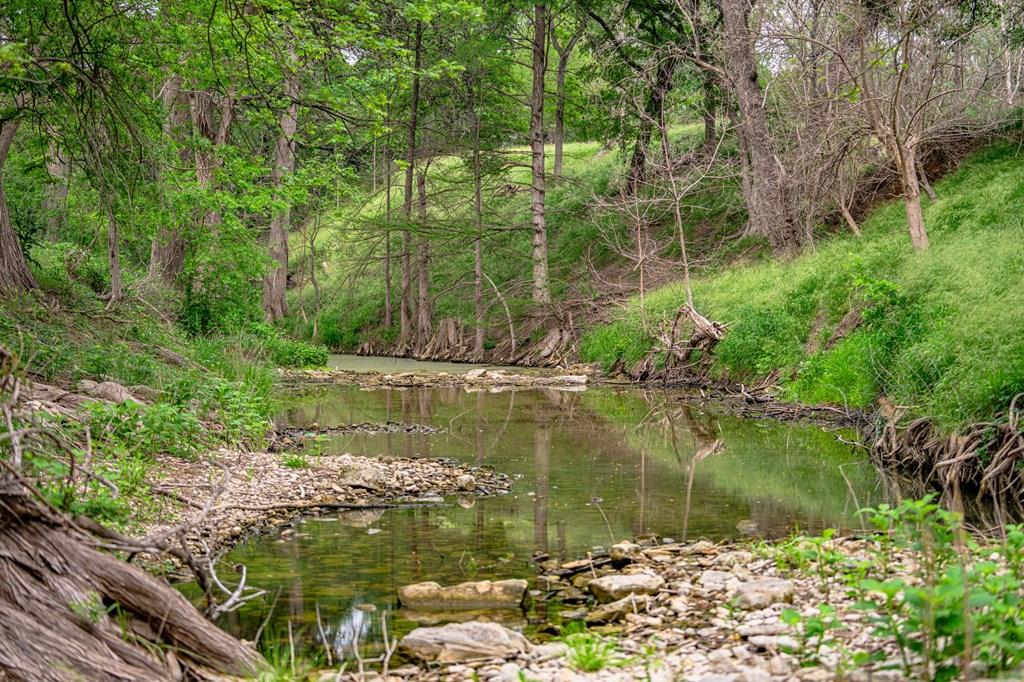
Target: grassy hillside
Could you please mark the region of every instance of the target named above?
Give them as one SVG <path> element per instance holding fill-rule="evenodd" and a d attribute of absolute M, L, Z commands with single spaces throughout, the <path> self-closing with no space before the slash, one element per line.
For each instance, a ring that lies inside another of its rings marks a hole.
<path fill-rule="evenodd" d="M 300 234 L 292 235 L 293 278 L 304 282 L 291 290 L 292 331 L 340 350 L 352 350 L 368 339 L 386 342 L 396 337 L 402 190 L 403 174 L 396 173 L 392 190 L 393 228 L 391 237 L 394 326 L 383 329 L 384 289 L 383 269 L 384 191 L 350 198 L 346 203 L 325 213 L 316 245 L 324 304 L 313 335 L 313 288 L 308 285 L 309 251 Z M 605 202 L 622 180 L 625 165 L 621 151 L 590 142 L 565 144 L 564 179 L 548 182 L 546 201 L 551 289 L 555 300 L 594 298 L 602 288 L 589 269 L 613 268 L 615 277 L 636 278 L 629 263 L 616 250 L 615 244 L 631 247 L 631 227 L 627 216 Z M 413 226 L 413 260 L 420 235 L 430 238 L 432 254 L 430 274 L 435 320 L 454 316 L 467 325 L 473 324 L 473 241 L 472 178 L 467 160 L 455 157 L 432 158 L 428 172 L 428 221 L 424 227 Z M 529 311 L 531 290 L 530 159 L 528 148 L 506 148 L 485 163 L 483 270 L 501 290 L 517 320 Z M 685 209 L 686 218 L 717 246 L 720 232 L 734 232 L 740 204 L 734 185 L 713 178 Z M 489 345 L 507 332 L 506 314 L 487 283 Z M 654 230 L 668 245 L 662 255 L 671 259 L 678 253 L 665 205 L 649 218 Z M 672 143 L 680 153 L 701 142 L 702 127 L 691 125 L 674 128 Z M 546 148 L 548 170 L 553 171 L 553 148 Z M 748 243 L 730 244 L 734 250 L 750 247 Z"/>
<path fill-rule="evenodd" d="M 730 325 L 728 335 L 717 349 L 713 370 L 717 377 L 746 382 L 779 371 L 785 396 L 798 401 L 867 407 L 883 394 L 916 414 L 931 416 L 942 429 L 952 430 L 964 423 L 991 418 L 1024 389 L 1024 184 L 1024 153 L 1017 144 L 1003 143 L 976 154 L 935 186 L 937 201 L 926 204 L 925 217 L 932 243 L 925 254 L 915 254 L 910 246 L 902 203 L 893 201 L 878 208 L 863 225 L 864 237 L 833 238 L 791 262 L 768 262 L 725 270 L 699 278 L 694 285 L 695 301 L 702 314 Z M 681 285 L 673 284 L 648 295 L 643 306 L 634 300 L 609 324 L 592 329 L 583 340 L 582 358 L 608 367 L 641 359 L 653 345 L 652 331 L 668 321 L 685 298 Z M 862 320 L 851 333 L 822 351 L 841 320 L 856 307 Z"/>

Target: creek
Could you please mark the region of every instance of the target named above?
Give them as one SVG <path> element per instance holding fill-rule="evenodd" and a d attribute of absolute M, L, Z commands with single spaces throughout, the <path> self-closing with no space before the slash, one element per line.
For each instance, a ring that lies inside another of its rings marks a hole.
<path fill-rule="evenodd" d="M 653 535 L 677 540 L 751 537 L 776 538 L 798 531 L 860 527 L 856 510 L 885 500 L 883 488 L 864 451 L 847 444 L 854 436 L 812 425 L 745 419 L 699 406 L 692 396 L 678 391 L 601 386 L 572 391 L 545 388 L 469 392 L 461 388 L 374 390 L 335 385 L 309 387 L 285 396 L 275 422 L 286 427 L 333 426 L 391 421 L 437 427 L 438 433 L 352 433 L 333 435 L 317 443 L 322 454 L 449 457 L 494 468 L 514 478 L 510 494 L 487 498 L 459 497 L 407 508 L 339 513 L 305 518 L 293 524 L 294 534 L 256 536 L 233 549 L 226 561 L 247 565 L 249 584 L 267 590 L 267 597 L 225 617 L 222 627 L 250 640 L 266 619 L 265 637 L 287 638 L 288 626 L 303 649 L 318 650 L 325 639 L 339 656 L 351 655 L 355 645 L 363 656 L 375 656 L 383 643 L 382 614 L 390 637 L 408 632 L 422 617 L 399 610 L 395 590 L 406 583 L 432 580 L 444 584 L 473 580 L 536 576 L 535 555 L 569 561 L 621 540 Z M 330 363 L 340 368 L 387 371 L 465 371 L 470 366 L 337 356 Z"/>

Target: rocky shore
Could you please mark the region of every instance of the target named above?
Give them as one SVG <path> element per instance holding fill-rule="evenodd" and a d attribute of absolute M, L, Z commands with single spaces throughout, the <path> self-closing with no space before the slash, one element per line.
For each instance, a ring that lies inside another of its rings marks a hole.
<path fill-rule="evenodd" d="M 162 503 L 158 516 L 150 513 L 145 529 L 147 534 L 168 532 L 179 526 L 184 529 L 186 539 L 194 549 L 225 549 L 258 530 L 286 525 L 299 515 L 346 510 L 380 510 L 400 505 L 441 503 L 444 496 L 472 496 L 502 494 L 509 490 L 510 478 L 489 468 L 465 465 L 454 460 L 438 458 L 371 458 L 348 455 L 319 455 L 290 459 L 282 454 L 220 450 L 191 462 L 172 457 L 160 458 L 148 481 Z"/>
<path fill-rule="evenodd" d="M 867 682 L 905 679 L 895 643 L 874 635 L 875 626 L 857 606 L 845 581 L 809 568 L 789 573 L 779 553 L 790 550 L 771 545 L 696 543 L 647 544 L 619 543 L 607 554 L 569 562 L 539 561 L 539 575 L 530 593 L 551 610 L 560 610 L 563 625 L 571 620 L 584 621 L 590 629 L 561 637 L 544 628 L 530 637 L 500 624 L 500 618 L 477 617 L 474 621 L 418 628 L 401 640 L 398 650 L 407 662 L 386 672 L 322 673 L 321 680 L 391 680 L 517 682 L 524 680 L 567 682 L 597 681 L 622 682 L 637 680 L 712 682 L 810 682 L 840 679 Z M 466 595 L 493 595 L 506 601 L 511 587 L 474 583 L 449 588 L 428 584 L 405 589 L 419 598 L 466 600 Z M 868 561 L 872 539 L 840 538 L 825 541 L 825 549 L 851 562 Z M 913 565 L 910 555 L 898 551 L 891 556 L 895 570 Z M 854 666 L 854 655 L 870 656 L 873 664 Z M 813 623 L 825 619 L 824 632 L 818 635 Z M 601 656 L 600 670 L 586 671 Z"/>
<path fill-rule="evenodd" d="M 282 370 L 282 377 L 287 382 L 306 384 L 314 383 L 354 385 L 366 388 L 412 388 L 461 387 L 467 390 L 488 390 L 519 389 L 537 387 L 559 388 L 565 390 L 583 390 L 596 376 L 594 368 L 588 365 L 579 365 L 562 370 L 531 368 L 523 368 L 514 372 L 502 369 L 475 369 L 462 373 L 436 372 L 406 372 L 391 374 L 336 369 L 318 370 Z"/>

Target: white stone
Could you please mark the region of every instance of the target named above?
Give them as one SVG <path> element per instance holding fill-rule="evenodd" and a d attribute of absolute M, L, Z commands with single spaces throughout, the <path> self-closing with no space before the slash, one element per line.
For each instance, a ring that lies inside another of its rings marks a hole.
<path fill-rule="evenodd" d="M 654 573 L 644 573 L 622 574 L 614 574 L 606 575 L 590 581 L 587 588 L 601 601 L 609 602 L 621 599 L 630 594 L 652 594 L 658 592 L 665 584 L 664 579 Z"/>
<path fill-rule="evenodd" d="M 792 601 L 795 589 L 794 584 L 790 581 L 778 578 L 763 578 L 738 585 L 736 599 L 738 606 L 749 609 L 761 609 L 776 603 Z"/>
<path fill-rule="evenodd" d="M 441 663 L 452 663 L 485 657 L 506 658 L 531 651 L 532 645 L 522 634 L 495 623 L 488 623 L 471 621 L 466 623 L 453 623 L 438 627 L 421 627 L 413 630 L 400 641 L 400 650 L 409 657 L 425 661 L 435 661 Z"/>

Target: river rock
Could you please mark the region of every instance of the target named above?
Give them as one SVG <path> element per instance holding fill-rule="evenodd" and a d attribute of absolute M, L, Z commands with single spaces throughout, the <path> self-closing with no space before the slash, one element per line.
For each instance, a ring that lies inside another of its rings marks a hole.
<path fill-rule="evenodd" d="M 631 594 L 654 594 L 666 583 L 663 578 L 655 574 L 642 572 L 631 574 L 614 574 L 606 575 L 590 581 L 587 588 L 602 602 L 610 602 L 621 599 Z"/>
<path fill-rule="evenodd" d="M 763 578 L 737 585 L 736 601 L 739 606 L 748 609 L 762 609 L 776 603 L 792 601 L 794 592 L 794 584 L 790 581 L 778 578 Z"/>
<path fill-rule="evenodd" d="M 474 491 L 477 486 L 475 477 L 469 474 L 462 474 L 456 477 L 456 485 L 460 490 L 467 491 Z"/>
<path fill-rule="evenodd" d="M 494 623 L 469 622 L 449 624 L 439 627 L 426 627 L 416 628 L 402 639 L 399 646 L 402 652 L 412 658 L 428 662 L 451 663 L 481 658 L 504 658 L 530 652 L 533 646 L 522 634 Z"/>
<path fill-rule="evenodd" d="M 348 455 L 344 455 L 338 458 L 339 472 L 336 485 L 341 486 L 367 489 L 372 490 L 386 490 L 389 484 L 387 469 L 382 465 L 364 458 L 355 459 Z"/>
<path fill-rule="evenodd" d="M 524 600 L 528 584 L 526 580 L 486 581 L 467 582 L 452 586 L 444 587 L 435 582 L 422 582 L 401 587 L 398 591 L 399 600 L 404 607 L 430 611 L 487 609 L 510 609 L 519 608 Z"/>
<path fill-rule="evenodd" d="M 612 602 L 600 605 L 587 614 L 586 619 L 588 623 L 594 623 L 611 622 L 622 619 L 629 614 L 644 611 L 650 598 L 646 595 L 631 594 Z"/>
<path fill-rule="evenodd" d="M 481 379 L 487 372 L 487 368 L 478 368 L 466 372 L 464 376 L 468 380 Z"/>
<path fill-rule="evenodd" d="M 626 541 L 612 545 L 609 553 L 613 562 L 618 563 L 622 563 L 636 560 L 641 554 L 641 546 L 635 543 Z"/>

